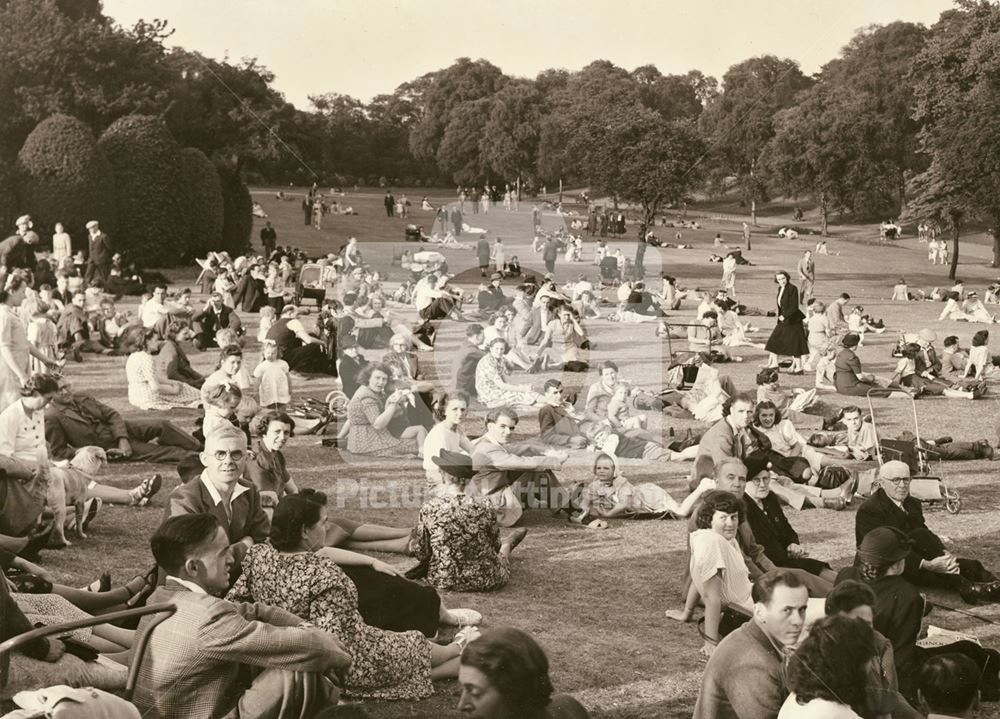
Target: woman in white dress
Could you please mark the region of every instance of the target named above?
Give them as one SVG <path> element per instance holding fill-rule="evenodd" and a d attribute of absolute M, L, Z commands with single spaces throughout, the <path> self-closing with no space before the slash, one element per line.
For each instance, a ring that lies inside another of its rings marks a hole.
<path fill-rule="evenodd" d="M 122 349 L 129 355 L 126 364 L 126 375 L 128 386 L 128 397 L 130 404 L 140 409 L 149 410 L 168 410 L 178 407 L 195 408 L 201 403 L 201 398 L 198 390 L 182 382 L 170 380 L 157 376 L 153 355 L 158 352 L 163 342 L 156 331 L 139 325 L 129 328 L 123 336 Z"/>
<path fill-rule="evenodd" d="M 57 267 L 66 259 L 72 257 L 71 236 L 64 231 L 64 227 L 62 223 L 56 223 L 54 228 L 52 257 L 53 259 L 53 267 Z"/>

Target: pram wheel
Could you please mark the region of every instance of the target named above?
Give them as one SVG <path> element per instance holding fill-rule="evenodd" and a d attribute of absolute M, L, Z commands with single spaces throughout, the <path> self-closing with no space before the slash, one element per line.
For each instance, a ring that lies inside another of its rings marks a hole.
<path fill-rule="evenodd" d="M 330 412 L 337 418 L 342 418 L 346 416 L 347 410 L 347 406 L 349 401 L 345 393 L 339 390 L 333 390 L 327 395 L 325 400 Z"/>
<path fill-rule="evenodd" d="M 961 510 L 961 499 L 958 492 L 950 490 L 946 487 L 943 488 L 945 503 L 945 507 L 948 512 L 952 514 L 958 514 Z"/>

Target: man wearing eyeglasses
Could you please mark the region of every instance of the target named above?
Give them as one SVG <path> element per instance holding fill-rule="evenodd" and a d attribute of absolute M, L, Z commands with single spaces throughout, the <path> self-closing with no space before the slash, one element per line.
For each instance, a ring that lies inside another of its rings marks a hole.
<path fill-rule="evenodd" d="M 205 468 L 200 475 L 175 488 L 168 498 L 165 518 L 187 514 L 209 513 L 215 516 L 228 536 L 235 560 L 234 577 L 239 575 L 239 566 L 245 553 L 253 544 L 268 539 L 270 523 L 262 508 L 260 496 L 255 486 L 243 477 L 249 455 L 245 434 L 235 426 L 226 425 L 216 429 L 206 437 L 205 450 L 200 453 L 200 459 Z"/>
<path fill-rule="evenodd" d="M 878 473 L 880 487 L 860 506 L 856 519 L 856 542 L 858 547 L 869 532 L 878 527 L 892 527 L 904 532 L 913 544 L 906 558 L 903 577 L 915 584 L 956 590 L 968 604 L 1000 602 L 1000 581 L 977 560 L 956 557 L 947 551 L 941 538 L 928 528 L 923 517 L 920 501 L 910 495 L 911 476 L 909 466 L 901 461 L 895 460 L 884 463 Z"/>

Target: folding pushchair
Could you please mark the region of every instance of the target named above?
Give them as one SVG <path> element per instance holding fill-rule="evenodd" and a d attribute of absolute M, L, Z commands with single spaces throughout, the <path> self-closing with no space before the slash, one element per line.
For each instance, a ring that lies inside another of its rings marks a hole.
<path fill-rule="evenodd" d="M 66 636 L 75 630 L 98 625 L 134 619 L 147 615 L 160 615 L 144 625 L 136 632 L 125 687 L 122 695 L 126 700 L 131 701 L 145 652 L 152 632 L 158 624 L 172 615 L 176 610 L 175 604 L 161 603 L 106 614 L 54 625 L 40 627 L 16 636 L 0 644 L 0 687 L 6 686 L 8 680 L 10 653 L 39 638 L 54 636 Z"/>
<path fill-rule="evenodd" d="M 913 419 L 915 440 L 911 443 L 906 441 L 902 447 L 895 447 L 885 444 L 879 435 L 870 391 L 867 399 L 876 439 L 876 458 L 880 468 L 886 461 L 897 460 L 906 462 L 911 468 L 910 494 L 923 503 L 931 505 L 943 502 L 947 511 L 953 515 L 961 511 L 961 499 L 957 490 L 949 489 L 940 476 L 932 476 L 928 454 L 931 450 L 921 442 L 915 398 L 910 397 Z"/>

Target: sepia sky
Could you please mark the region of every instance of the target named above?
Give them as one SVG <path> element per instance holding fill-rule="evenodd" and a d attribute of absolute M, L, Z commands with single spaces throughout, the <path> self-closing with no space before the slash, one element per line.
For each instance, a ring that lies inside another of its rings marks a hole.
<path fill-rule="evenodd" d="M 216 59 L 255 57 L 277 75 L 274 86 L 299 108 L 307 109 L 307 95 L 338 91 L 366 101 L 424 73 L 450 65 L 457 57 L 486 58 L 508 74 L 532 77 L 545 68 L 578 69 L 596 59 L 606 59 L 628 69 L 652 63 L 666 75 L 696 69 L 720 79 L 729 66 L 755 55 L 770 54 L 796 59 L 808 75 L 836 56 L 859 27 L 902 20 L 930 25 L 952 4 L 947 0 L 627 0 L 489 0 L 476 2 L 447 0 L 165 0 L 104 0 L 105 13 L 127 27 L 140 18 L 168 20 L 176 33 L 167 41 Z"/>

